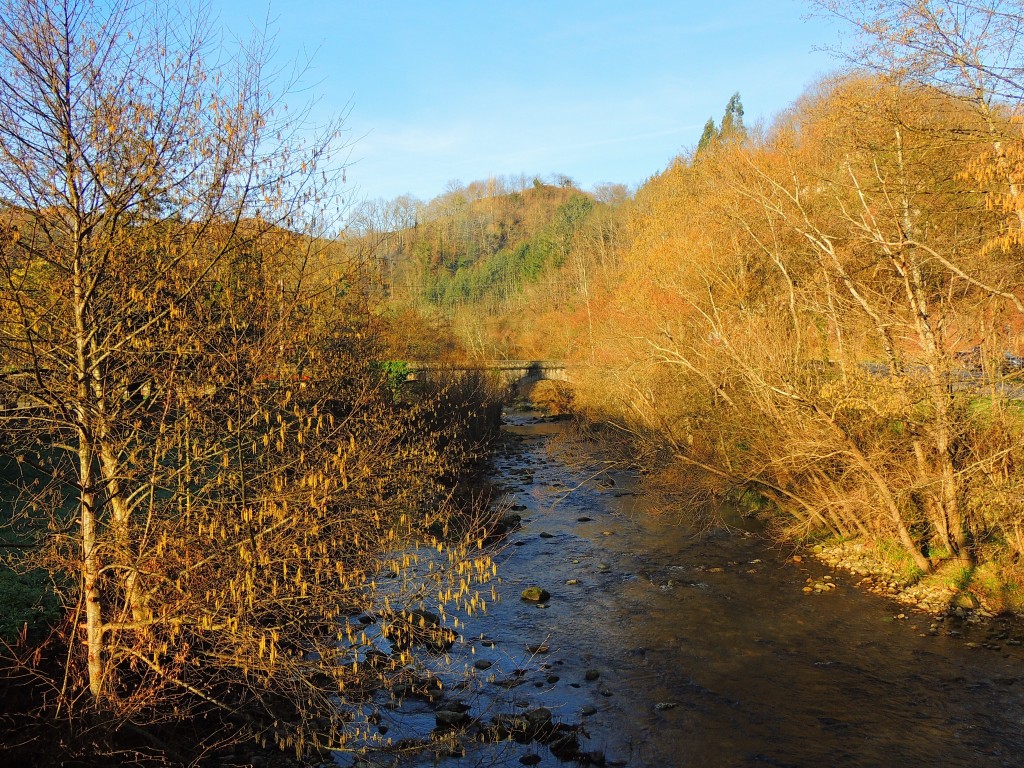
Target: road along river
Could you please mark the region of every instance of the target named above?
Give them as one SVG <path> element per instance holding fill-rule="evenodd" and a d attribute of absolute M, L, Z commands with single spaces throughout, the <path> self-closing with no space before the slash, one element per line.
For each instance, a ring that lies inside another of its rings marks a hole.
<path fill-rule="evenodd" d="M 568 465 L 550 448 L 562 425 L 535 413 L 508 413 L 505 418 L 506 444 L 495 458 L 492 481 L 504 489 L 522 519 L 498 555 L 500 600 L 464 624 L 464 636 L 436 671 L 446 686 L 433 702 L 410 700 L 374 715 L 392 740 L 423 735 L 464 711 L 482 740 L 419 756 L 380 755 L 367 764 L 489 766 L 592 764 L 653 766 L 1022 766 L 1024 757 L 1024 627 L 1008 619 L 977 626 L 953 618 L 937 621 L 853 588 L 852 581 L 809 560 L 794 564 L 789 552 L 744 532 L 712 532 L 702 536 L 649 512 L 653 502 L 635 477 Z M 835 581 L 837 589 L 809 595 L 801 591 L 808 578 Z M 542 587 L 551 597 L 538 604 L 519 598 L 526 586 Z M 456 682 L 468 670 L 472 680 L 467 687 Z M 497 745 L 482 739 L 506 737 Z"/>

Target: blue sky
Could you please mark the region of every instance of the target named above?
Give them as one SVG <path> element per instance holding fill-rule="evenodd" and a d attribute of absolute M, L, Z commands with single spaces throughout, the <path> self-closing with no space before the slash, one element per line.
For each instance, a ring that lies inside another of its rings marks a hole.
<path fill-rule="evenodd" d="M 241 36 L 270 18 L 279 64 L 311 57 L 300 96 L 316 98 L 319 118 L 349 110 L 346 124 L 352 142 L 347 194 L 356 198 L 392 198 L 407 193 L 426 200 L 442 192 L 449 180 L 468 182 L 494 175 L 569 175 L 584 189 L 608 181 L 634 186 L 663 169 L 676 154 L 696 144 L 707 117 L 719 118 L 731 94 L 740 91 L 748 123 L 768 118 L 791 103 L 811 83 L 838 66 L 830 56 L 813 48 L 835 43 L 835 29 L 826 19 L 804 19 L 809 7 L 798 0 L 634 0 L 570 0 L 491 2 L 380 0 L 252 0 L 213 0 L 213 12 L 224 27 Z"/>

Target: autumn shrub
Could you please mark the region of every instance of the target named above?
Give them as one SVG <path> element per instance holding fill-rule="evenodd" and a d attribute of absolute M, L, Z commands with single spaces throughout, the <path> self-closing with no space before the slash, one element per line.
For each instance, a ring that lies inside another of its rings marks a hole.
<path fill-rule="evenodd" d="M 577 408 L 613 425 L 652 458 L 659 455 L 658 443 L 683 467 L 680 481 L 720 499 L 751 492 L 771 501 L 777 534 L 796 539 L 826 535 L 895 543 L 910 570 L 927 573 L 942 561 L 993 557 L 984 541 L 1012 541 L 1017 519 L 1013 378 L 1003 365 L 964 374 L 956 355 L 978 329 L 1012 322 L 1020 302 L 1010 254 L 990 249 L 978 260 L 978 248 L 1001 227 L 1000 218 L 969 178 L 992 154 L 980 137 L 990 128 L 1009 142 L 1014 130 L 1007 120 L 990 124 L 958 96 L 886 79 L 855 74 L 822 83 L 765 129 L 680 157 L 638 192 L 631 214 L 631 246 L 620 258 L 616 291 L 605 315 L 595 320 L 595 355 L 576 361 Z M 985 359 L 999 359 L 987 337 Z M 989 174 L 985 183 L 1005 182 Z"/>
<path fill-rule="evenodd" d="M 341 173 L 337 124 L 314 135 L 276 99 L 255 46 L 215 57 L 201 20 L 163 2 L 52 3 L 47 0 L 7 0 L 0 3 L 0 350 L 0 429 L 11 470 L 3 473 L 6 529 L 27 537 L 6 563 L 21 573 L 47 572 L 61 617 L 44 646 L 9 648 L 6 672 L 30 681 L 38 721 L 60 729 L 19 734 L 22 751 L 64 749 L 54 760 L 75 760 L 150 723 L 191 723 L 186 763 L 212 744 L 246 739 L 303 754 L 344 747 L 355 736 L 352 712 L 374 692 L 405 679 L 423 644 L 391 644 L 387 634 L 421 611 L 441 616 L 433 634 L 447 638 L 460 614 L 481 609 L 478 587 L 493 576 L 493 566 L 470 527 L 440 542 L 431 530 L 458 514 L 451 486 L 486 447 L 477 430 L 482 396 L 470 387 L 401 398 L 375 309 L 358 289 L 358 269 L 325 229 Z M 65 110 L 50 89 L 63 83 L 74 106 Z"/>
<path fill-rule="evenodd" d="M 552 415 L 570 414 L 574 411 L 572 386 L 564 382 L 548 380 L 542 380 L 531 385 L 527 393 L 528 400 L 535 406 Z"/>

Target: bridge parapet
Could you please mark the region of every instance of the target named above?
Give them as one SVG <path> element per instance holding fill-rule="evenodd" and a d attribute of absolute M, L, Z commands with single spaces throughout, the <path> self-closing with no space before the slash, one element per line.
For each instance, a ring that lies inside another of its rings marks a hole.
<path fill-rule="evenodd" d="M 567 381 L 565 364 L 561 361 L 545 360 L 495 360 L 458 364 L 447 364 L 419 361 L 410 361 L 406 363 L 409 372 L 407 380 L 428 380 L 432 374 L 439 375 L 448 372 L 467 372 L 472 371 L 487 372 L 495 375 L 502 381 L 510 385 L 544 380 Z"/>

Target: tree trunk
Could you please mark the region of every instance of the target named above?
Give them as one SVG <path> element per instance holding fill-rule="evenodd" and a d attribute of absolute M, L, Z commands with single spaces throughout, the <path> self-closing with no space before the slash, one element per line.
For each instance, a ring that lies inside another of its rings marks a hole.
<path fill-rule="evenodd" d="M 82 550 L 82 572 L 86 619 L 86 636 L 89 688 L 95 703 L 102 702 L 105 666 L 103 642 L 103 614 L 99 583 L 102 565 L 99 554 L 97 493 L 98 481 L 93 445 L 94 437 L 92 426 L 94 419 L 91 406 L 91 377 L 93 370 L 88 351 L 89 337 L 86 309 L 86 292 L 83 282 L 80 251 L 74 259 L 74 311 L 77 371 L 76 408 L 79 472 L 79 495 Z"/>

